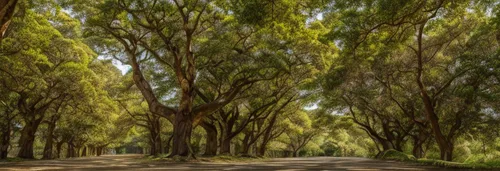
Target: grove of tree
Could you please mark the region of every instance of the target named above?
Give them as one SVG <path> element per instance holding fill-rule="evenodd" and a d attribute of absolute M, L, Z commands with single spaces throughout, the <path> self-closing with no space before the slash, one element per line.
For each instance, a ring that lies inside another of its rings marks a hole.
<path fill-rule="evenodd" d="M 470 163 L 500 161 L 500 41 L 500 1 L 494 0 L 191 0 L 1 0 L 0 5 L 0 160 L 10 157 L 50 159 L 95 156 L 105 154 L 138 153 L 160 157 L 235 156 L 252 157 L 349 156 L 381 158 L 388 151 L 397 151 L 416 157 Z"/>

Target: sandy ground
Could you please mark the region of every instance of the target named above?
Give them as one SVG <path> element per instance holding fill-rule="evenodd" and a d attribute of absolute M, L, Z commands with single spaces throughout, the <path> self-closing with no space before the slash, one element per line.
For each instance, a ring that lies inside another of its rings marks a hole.
<path fill-rule="evenodd" d="M 263 161 L 246 163 L 215 163 L 199 162 L 177 163 L 162 161 L 149 161 L 141 160 L 142 155 L 110 155 L 106 156 L 81 158 L 61 160 L 41 160 L 17 162 L 0 162 L 0 170 L 78 170 L 168 170 L 341 170 L 364 171 L 393 170 L 446 170 L 443 169 L 391 161 L 386 161 L 362 158 L 348 157 L 320 157 L 298 158 L 280 158 Z"/>

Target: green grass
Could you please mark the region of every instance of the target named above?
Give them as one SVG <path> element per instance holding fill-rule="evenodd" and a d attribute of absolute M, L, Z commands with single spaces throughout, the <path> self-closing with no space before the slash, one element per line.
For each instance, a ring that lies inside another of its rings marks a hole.
<path fill-rule="evenodd" d="M 423 165 L 435 166 L 440 167 L 446 168 L 461 169 L 500 169 L 500 159 L 498 160 L 485 161 L 483 160 L 470 160 L 467 162 L 462 163 L 458 162 L 442 161 L 444 160 L 426 159 L 424 158 L 420 159 L 416 159 L 414 156 L 410 155 L 394 150 L 390 150 L 383 152 L 383 153 L 380 158 L 382 159 L 389 160 L 393 160 L 405 162 L 417 163 Z"/>
<path fill-rule="evenodd" d="M 500 169 L 500 162 L 498 161 L 490 161 L 482 163 L 467 163 L 453 162 L 440 160 L 428 159 L 419 159 L 418 158 L 417 163 L 427 165 L 442 167 L 446 168 L 463 169 Z"/>
<path fill-rule="evenodd" d="M 384 151 L 380 158 L 383 159 L 388 160 L 405 161 L 416 161 L 416 158 L 412 155 L 408 155 L 402 152 L 401 152 L 394 150 L 386 150 L 388 151 Z"/>
<path fill-rule="evenodd" d="M 34 160 L 32 159 L 26 159 L 15 157 L 13 158 L 9 158 L 0 160 L 0 162 L 18 162 L 25 161 Z"/>

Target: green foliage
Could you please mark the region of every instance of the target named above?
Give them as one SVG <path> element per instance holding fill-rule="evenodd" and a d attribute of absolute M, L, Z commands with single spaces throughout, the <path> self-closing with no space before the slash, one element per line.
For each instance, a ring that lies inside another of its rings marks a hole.
<path fill-rule="evenodd" d="M 398 150 L 391 150 L 393 149 L 382 152 L 382 153 L 380 157 L 382 159 L 392 160 L 401 161 L 414 161 L 418 160 L 412 155 L 409 155 L 402 152 L 396 151 Z"/>

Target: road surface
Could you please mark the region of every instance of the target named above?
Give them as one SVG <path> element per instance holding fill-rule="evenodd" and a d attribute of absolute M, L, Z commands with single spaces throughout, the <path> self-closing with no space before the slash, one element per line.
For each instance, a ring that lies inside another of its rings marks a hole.
<path fill-rule="evenodd" d="M 219 163 L 197 162 L 191 162 L 177 163 L 165 161 L 151 161 L 141 160 L 142 156 L 138 155 L 110 155 L 108 156 L 93 157 L 59 160 L 41 160 L 17 162 L 0 162 L 0 171 L 7 170 L 93 170 L 177 170 L 338 170 L 367 171 L 390 170 L 446 170 L 439 168 L 434 168 L 427 166 L 421 166 L 407 163 L 350 157 L 320 157 L 298 158 L 281 158 L 245 163 Z"/>

